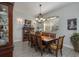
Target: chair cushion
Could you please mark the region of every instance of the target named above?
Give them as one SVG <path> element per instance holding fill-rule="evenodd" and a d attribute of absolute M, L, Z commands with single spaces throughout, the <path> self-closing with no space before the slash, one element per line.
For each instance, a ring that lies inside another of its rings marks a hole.
<path fill-rule="evenodd" d="M 53 49 L 57 49 L 57 44 L 52 44 L 49 46 Z M 62 46 L 58 45 L 58 49 L 62 48 L 60 47 Z"/>

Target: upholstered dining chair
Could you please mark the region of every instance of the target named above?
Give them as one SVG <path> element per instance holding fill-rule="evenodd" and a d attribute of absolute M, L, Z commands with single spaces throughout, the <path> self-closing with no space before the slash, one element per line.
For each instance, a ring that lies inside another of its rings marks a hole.
<path fill-rule="evenodd" d="M 62 57 L 62 51 L 64 38 L 66 36 L 59 36 L 59 38 L 57 38 L 53 39 L 57 42 L 51 44 L 50 46 L 50 50 L 56 51 L 55 52 L 57 58 L 58 55 L 59 49 Z"/>

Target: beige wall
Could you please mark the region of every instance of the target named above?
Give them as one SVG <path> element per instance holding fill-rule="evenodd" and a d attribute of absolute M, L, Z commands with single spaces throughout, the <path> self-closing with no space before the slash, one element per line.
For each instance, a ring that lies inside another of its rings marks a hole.
<path fill-rule="evenodd" d="M 65 35 L 64 45 L 70 48 L 73 48 L 71 43 L 70 40 L 70 35 L 71 37 L 72 33 L 77 32 L 79 32 L 79 3 L 72 3 L 72 4 L 67 6 L 60 9 L 58 9 L 54 11 L 52 11 L 45 15 L 48 16 L 59 16 L 59 30 L 57 31 L 57 35 L 60 36 L 61 35 Z M 73 18 L 77 18 L 77 30 L 68 30 L 67 27 L 67 21 L 68 19 L 72 19 Z"/>

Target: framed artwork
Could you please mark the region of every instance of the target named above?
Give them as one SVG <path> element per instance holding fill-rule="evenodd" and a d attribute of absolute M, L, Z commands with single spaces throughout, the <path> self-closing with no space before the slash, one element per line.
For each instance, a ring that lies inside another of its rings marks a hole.
<path fill-rule="evenodd" d="M 68 31 L 69 30 L 77 30 L 77 18 L 72 18 L 74 19 L 68 19 L 67 24 Z"/>

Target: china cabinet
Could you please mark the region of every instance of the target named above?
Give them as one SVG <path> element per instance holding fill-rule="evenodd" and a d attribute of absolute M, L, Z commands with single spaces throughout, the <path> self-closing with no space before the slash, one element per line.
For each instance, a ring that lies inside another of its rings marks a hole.
<path fill-rule="evenodd" d="M 22 29 L 23 33 L 23 41 L 28 41 L 29 37 L 29 33 L 32 31 L 34 31 L 34 29 L 31 25 L 31 21 L 29 20 L 25 20 L 25 21 L 24 25 Z"/>
<path fill-rule="evenodd" d="M 13 3 L 5 2 L 0 2 L 0 57 L 9 57 L 13 56 L 13 19 L 12 21 L 13 17 Z"/>

